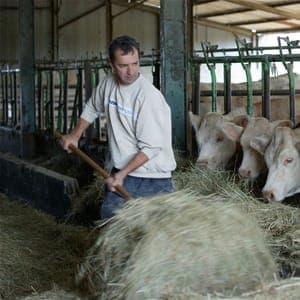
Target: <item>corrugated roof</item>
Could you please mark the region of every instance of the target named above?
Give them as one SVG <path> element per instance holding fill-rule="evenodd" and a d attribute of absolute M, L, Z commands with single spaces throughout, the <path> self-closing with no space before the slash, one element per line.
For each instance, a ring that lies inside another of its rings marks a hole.
<path fill-rule="evenodd" d="M 300 1 L 292 0 L 193 0 L 193 14 L 195 22 L 208 26 L 226 30 L 239 33 L 243 30 L 249 31 L 249 35 L 252 32 L 263 33 L 272 32 L 295 31 L 300 31 Z M 159 8 L 160 2 L 159 0 L 145 0 L 142 5 L 150 5 Z M 132 3 L 140 1 L 131 0 Z"/>

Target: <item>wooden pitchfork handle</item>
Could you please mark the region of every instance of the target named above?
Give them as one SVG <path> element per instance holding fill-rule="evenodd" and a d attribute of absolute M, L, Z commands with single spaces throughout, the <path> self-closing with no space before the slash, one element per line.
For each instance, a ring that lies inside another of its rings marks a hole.
<path fill-rule="evenodd" d="M 73 152 L 80 156 L 83 160 L 87 163 L 98 173 L 105 179 L 109 178 L 109 174 L 94 161 L 91 158 L 78 148 L 72 144 L 69 144 L 68 148 Z M 119 185 L 118 185 L 115 187 L 118 193 L 126 200 L 130 200 L 132 197 L 126 190 L 125 188 Z M 62 136 L 59 132 L 55 132 L 54 135 L 57 138 L 61 139 L 63 137 Z"/>

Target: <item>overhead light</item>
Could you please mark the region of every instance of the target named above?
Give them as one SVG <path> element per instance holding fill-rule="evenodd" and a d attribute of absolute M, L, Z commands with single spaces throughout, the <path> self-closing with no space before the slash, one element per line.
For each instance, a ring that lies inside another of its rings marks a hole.
<path fill-rule="evenodd" d="M 252 29 L 252 31 L 251 29 L 252 33 L 256 33 L 256 29 Z"/>

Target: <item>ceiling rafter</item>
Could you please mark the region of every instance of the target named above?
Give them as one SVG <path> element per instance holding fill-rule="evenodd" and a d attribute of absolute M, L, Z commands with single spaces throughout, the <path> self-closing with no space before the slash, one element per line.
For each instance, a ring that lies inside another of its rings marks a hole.
<path fill-rule="evenodd" d="M 245 8 L 237 8 L 229 9 L 225 11 L 208 13 L 200 14 L 202 13 L 195 15 L 202 18 L 216 17 L 217 16 L 229 15 L 237 13 L 244 13 L 248 12 L 253 11 L 253 9 L 243 7 Z M 284 6 L 286 7 L 295 4 L 299 4 L 300 2 L 299 0 L 292 0 L 294 1 L 289 1 L 288 3 L 285 1 L 279 2 L 275 4 L 273 3 L 268 5 L 271 7 L 275 8 L 279 8 Z M 216 2 L 218 1 L 214 0 L 212 1 Z"/>
<path fill-rule="evenodd" d="M 254 10 L 259 10 L 263 11 L 277 15 L 289 18 L 289 19 L 293 19 L 300 20 L 300 15 L 292 12 L 285 11 L 285 10 L 274 7 L 268 6 L 270 5 L 263 4 L 260 2 L 256 0 L 250 0 L 252 1 L 244 0 L 226 0 L 224 1 L 228 2 L 244 6 L 248 7 Z"/>
<path fill-rule="evenodd" d="M 229 25 L 226 25 L 222 23 L 199 19 L 196 16 L 193 21 L 201 25 L 210 27 L 221 30 L 233 33 L 234 34 L 249 36 L 253 36 L 253 34 L 251 30 L 249 30 L 233 26 Z"/>
<path fill-rule="evenodd" d="M 251 25 L 267 23 L 274 22 L 281 23 L 288 20 L 287 18 L 279 17 L 274 17 L 276 18 L 271 18 L 256 20 L 243 21 L 235 22 L 230 23 L 231 26 L 236 26 Z M 299 27 L 299 24 L 298 25 Z"/>

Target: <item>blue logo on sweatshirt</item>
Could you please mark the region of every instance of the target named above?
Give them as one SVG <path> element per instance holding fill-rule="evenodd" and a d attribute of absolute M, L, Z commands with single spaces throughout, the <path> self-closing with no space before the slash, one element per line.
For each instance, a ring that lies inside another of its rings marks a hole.
<path fill-rule="evenodd" d="M 118 102 L 112 99 L 108 99 L 108 104 L 111 106 L 116 107 L 117 110 L 119 114 L 122 114 L 130 117 L 134 117 L 135 120 L 136 118 L 136 114 L 134 114 L 132 110 L 123 106 L 121 106 L 121 105 L 117 103 Z"/>

